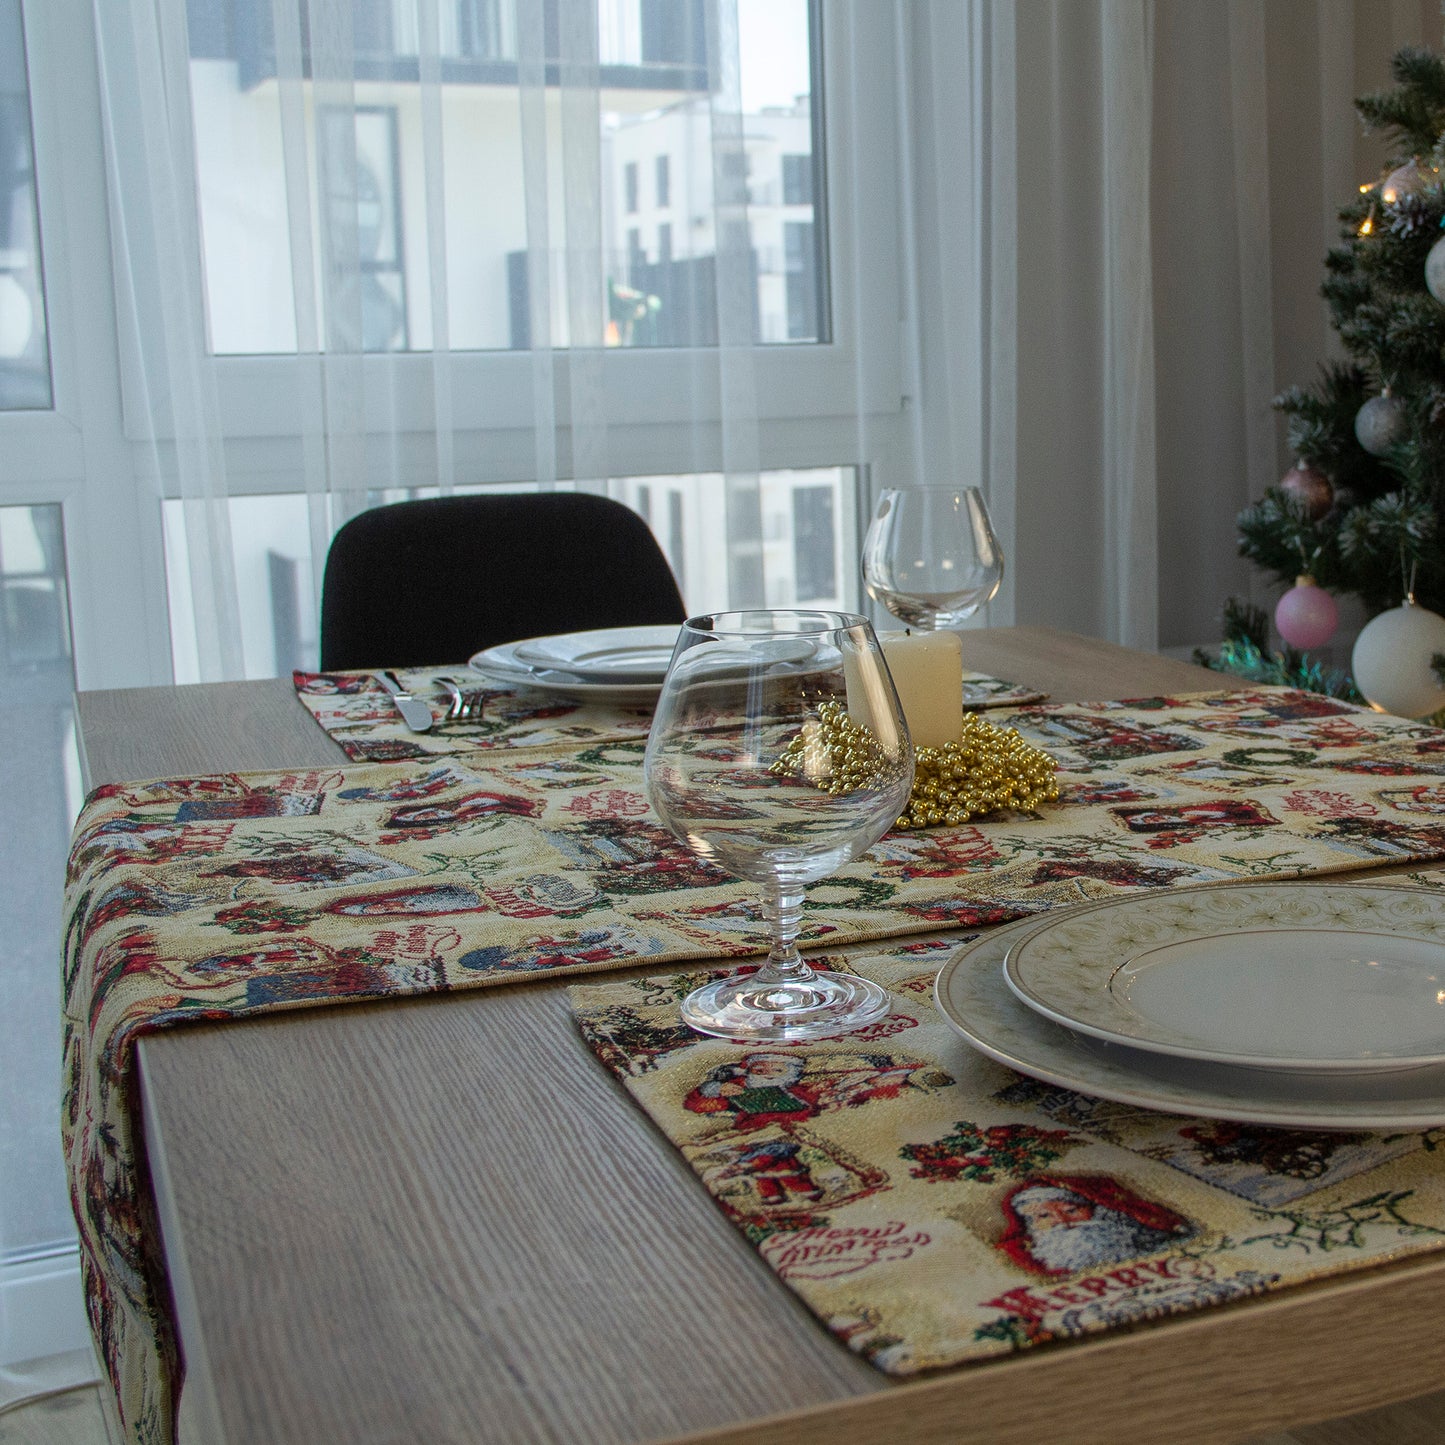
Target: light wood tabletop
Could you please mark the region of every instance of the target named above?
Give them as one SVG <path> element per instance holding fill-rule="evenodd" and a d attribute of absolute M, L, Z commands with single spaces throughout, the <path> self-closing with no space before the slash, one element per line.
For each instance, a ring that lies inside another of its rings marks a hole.
<path fill-rule="evenodd" d="M 316 1009 L 154 1034 L 139 1045 L 145 1137 L 186 1368 L 181 1438 L 210 1445 L 427 1442 L 844 1442 L 1240 1440 L 1445 1387 L 1445 1330 L 1438 1326 L 1445 1254 L 1345 1276 L 1193 1316 L 960 1368 L 912 1383 L 894 1384 L 832 1339 L 769 1270 L 577 1035 L 562 979 L 426 998 Z M 297 703 L 289 681 L 83 693 L 78 705 L 90 784 L 190 773 L 336 764 L 343 756 Z M 965 665 L 1079 701 L 1242 685 L 1189 665 L 1035 627 L 965 632 Z"/>

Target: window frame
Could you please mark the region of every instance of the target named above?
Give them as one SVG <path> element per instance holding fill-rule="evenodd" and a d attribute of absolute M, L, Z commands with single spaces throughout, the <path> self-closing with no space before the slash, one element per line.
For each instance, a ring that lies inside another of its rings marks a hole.
<path fill-rule="evenodd" d="M 858 407 L 884 423 L 902 407 L 903 371 L 895 166 L 897 121 L 891 20 L 885 8 L 854 0 L 830 7 L 824 26 L 820 0 L 811 0 L 810 17 L 823 43 L 814 55 L 815 154 L 821 151 L 819 206 L 825 218 L 820 259 L 832 281 L 832 329 L 828 340 L 742 347 L 754 373 L 761 436 L 833 422 L 826 450 L 798 462 L 793 447 L 773 448 L 761 465 L 833 464 L 855 459 Z M 531 415 L 535 373 L 533 352 L 416 352 L 345 356 L 360 373 L 363 415 L 386 418 L 385 433 L 425 436 L 435 427 L 438 376 L 448 384 L 459 456 L 470 453 L 468 480 L 501 483 L 527 478 L 533 469 L 529 428 L 517 428 L 516 418 Z M 662 456 L 665 432 L 688 427 L 688 470 L 714 470 L 722 465 L 721 408 L 722 353 L 718 348 L 619 348 L 552 351 L 560 457 L 569 453 L 571 372 L 602 377 L 610 447 L 651 461 L 645 470 L 672 470 L 678 458 Z M 302 401 L 330 359 L 313 355 L 212 356 L 200 345 L 203 384 L 215 398 L 229 466 L 258 491 L 294 490 L 289 461 L 307 424 Z M 133 368 L 121 367 L 125 434 L 134 441 L 174 437 L 175 425 L 154 396 L 142 398 Z M 844 85 L 857 57 L 880 58 L 868 85 Z M 161 485 L 165 496 L 177 496 L 169 447 L 161 446 Z M 146 325 L 160 312 L 140 296 L 131 322 Z M 189 107 L 188 84 L 177 87 Z M 864 275 L 868 285 L 847 284 Z"/>

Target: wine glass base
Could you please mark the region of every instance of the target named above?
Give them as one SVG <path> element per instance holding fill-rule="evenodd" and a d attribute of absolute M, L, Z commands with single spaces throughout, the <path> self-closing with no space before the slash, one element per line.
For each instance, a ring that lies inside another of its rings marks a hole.
<path fill-rule="evenodd" d="M 875 983 L 852 974 L 816 972 L 798 982 L 770 983 L 759 973 L 730 974 L 696 990 L 684 1000 L 680 1011 L 685 1024 L 699 1032 L 737 1040 L 787 1042 L 826 1038 L 849 1033 L 886 1017 L 892 1002 L 889 994 Z"/>

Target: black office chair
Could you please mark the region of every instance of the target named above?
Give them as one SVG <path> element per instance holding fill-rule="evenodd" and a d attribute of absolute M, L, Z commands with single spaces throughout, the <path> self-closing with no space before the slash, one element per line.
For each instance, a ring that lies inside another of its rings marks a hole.
<path fill-rule="evenodd" d="M 590 494 L 556 493 L 472 495 L 397 503 L 363 512 L 338 529 L 328 551 L 321 602 L 320 666 L 326 671 L 462 661 L 481 649 L 521 638 L 598 628 L 682 622 L 688 613 L 665 557 L 643 519 L 622 503 Z"/>

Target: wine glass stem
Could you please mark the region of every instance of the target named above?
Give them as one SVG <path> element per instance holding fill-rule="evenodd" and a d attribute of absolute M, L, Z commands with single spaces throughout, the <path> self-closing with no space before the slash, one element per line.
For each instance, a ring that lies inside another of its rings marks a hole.
<path fill-rule="evenodd" d="M 775 887 L 765 891 L 762 900 L 762 915 L 772 932 L 772 945 L 766 962 L 759 970 L 753 981 L 800 982 L 811 978 L 814 972 L 798 952 L 795 939 L 801 928 L 804 896 L 802 888 Z"/>

